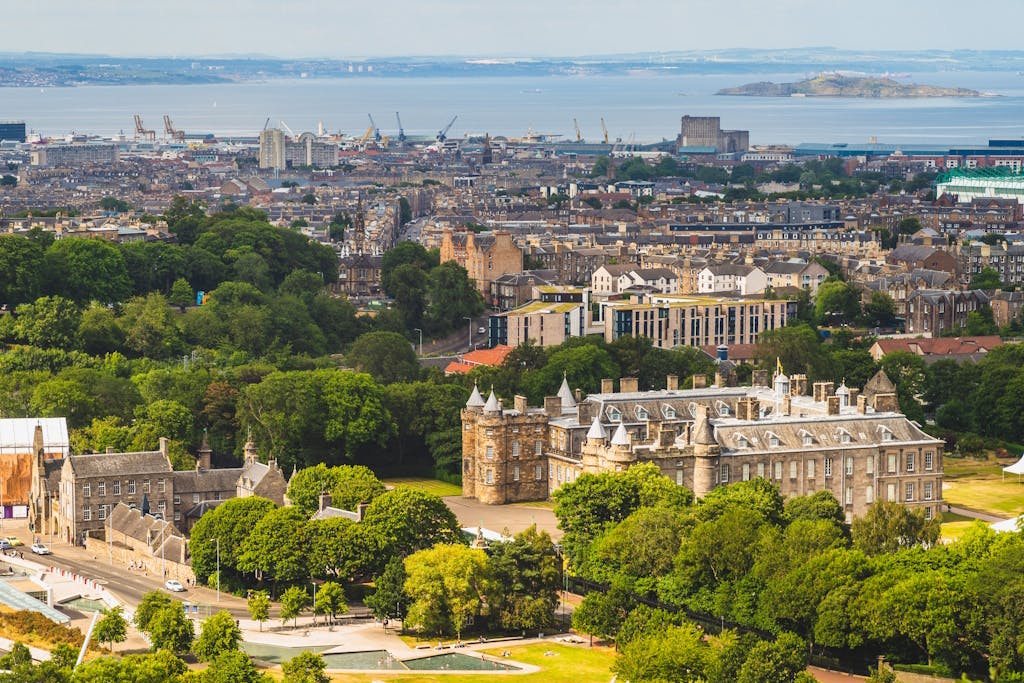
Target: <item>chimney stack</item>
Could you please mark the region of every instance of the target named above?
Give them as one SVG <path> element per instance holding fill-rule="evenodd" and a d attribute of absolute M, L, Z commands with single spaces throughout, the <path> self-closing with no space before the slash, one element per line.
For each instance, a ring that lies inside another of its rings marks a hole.
<path fill-rule="evenodd" d="M 514 396 L 514 409 L 521 414 L 525 414 L 528 409 L 528 404 L 527 397 L 518 394 Z"/>
<path fill-rule="evenodd" d="M 694 389 L 702 388 L 706 388 L 707 384 L 707 375 L 702 374 L 698 374 L 693 376 L 692 381 L 692 385 Z"/>
<path fill-rule="evenodd" d="M 867 404 L 867 397 L 863 395 L 859 395 L 856 400 L 857 412 L 860 414 L 866 414 Z"/>
<path fill-rule="evenodd" d="M 622 377 L 620 380 L 620 393 L 634 393 L 639 391 L 639 387 L 638 378 L 632 377 Z"/>
<path fill-rule="evenodd" d="M 330 493 L 325 492 L 321 492 L 319 496 L 318 503 L 318 510 L 322 511 L 331 506 L 332 502 L 332 497 Z"/>
<path fill-rule="evenodd" d="M 670 391 L 674 391 L 678 390 L 679 380 L 678 375 L 671 374 L 666 376 L 666 389 Z"/>
<path fill-rule="evenodd" d="M 614 381 L 609 378 L 605 378 L 601 380 L 601 394 L 607 394 L 614 393 Z"/>
<path fill-rule="evenodd" d="M 792 412 L 791 401 L 791 396 L 787 394 L 788 395 L 783 396 L 781 406 L 781 415 L 785 416 L 789 416 Z"/>
<path fill-rule="evenodd" d="M 840 397 L 832 395 L 827 397 L 827 415 L 840 415 Z"/>
<path fill-rule="evenodd" d="M 544 398 L 544 409 L 545 413 L 548 417 L 555 418 L 561 416 L 562 412 L 562 401 L 560 396 L 548 396 Z"/>

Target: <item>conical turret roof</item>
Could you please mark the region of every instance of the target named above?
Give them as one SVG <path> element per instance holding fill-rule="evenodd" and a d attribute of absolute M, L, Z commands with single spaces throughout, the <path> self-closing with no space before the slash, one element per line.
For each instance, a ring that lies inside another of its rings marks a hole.
<path fill-rule="evenodd" d="M 466 403 L 466 408 L 482 408 L 485 404 L 476 384 L 475 382 L 470 396 Z"/>
<path fill-rule="evenodd" d="M 611 444 L 614 446 L 629 446 L 630 442 L 628 433 L 625 428 L 623 423 L 620 422 L 611 440 Z"/>
<path fill-rule="evenodd" d="M 700 412 L 695 424 L 693 434 L 693 444 L 712 445 L 717 443 L 714 437 L 714 431 L 707 414 L 706 409 Z"/>
<path fill-rule="evenodd" d="M 575 398 L 567 382 L 566 376 L 563 372 L 563 381 L 557 394 L 561 399 L 563 412 L 576 407 Z"/>
<path fill-rule="evenodd" d="M 606 433 L 600 421 L 599 417 L 595 415 L 594 419 L 586 436 L 587 440 L 592 439 L 602 440 L 606 438 Z"/>
<path fill-rule="evenodd" d="M 492 387 L 488 398 L 484 407 L 484 413 L 495 413 L 500 412 L 500 405 L 497 399 Z"/>

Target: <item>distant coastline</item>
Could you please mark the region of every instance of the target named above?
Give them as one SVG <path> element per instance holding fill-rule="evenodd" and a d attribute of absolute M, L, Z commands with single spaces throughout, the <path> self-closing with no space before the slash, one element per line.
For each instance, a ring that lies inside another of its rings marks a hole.
<path fill-rule="evenodd" d="M 990 96 L 979 91 L 965 88 L 954 88 L 908 83 L 902 83 L 887 77 L 851 76 L 829 73 L 791 83 L 777 83 L 765 81 L 750 83 L 736 87 L 721 89 L 715 94 L 728 96 L 771 97 L 836 97 L 859 98 L 923 98 L 944 97 L 973 98 Z"/>

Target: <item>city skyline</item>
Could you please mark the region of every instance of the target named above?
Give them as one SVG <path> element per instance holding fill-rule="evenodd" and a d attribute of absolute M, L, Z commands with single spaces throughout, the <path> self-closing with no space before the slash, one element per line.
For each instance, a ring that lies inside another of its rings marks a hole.
<path fill-rule="evenodd" d="M 83 4 L 69 0 L 50 0 L 38 3 L 23 3 L 7 8 L 8 26 L 40 26 L 44 31 L 10 31 L 4 52 L 41 52 L 103 54 L 114 56 L 187 56 L 259 54 L 285 58 L 346 58 L 408 55 L 529 56 L 541 57 L 706 50 L 749 47 L 778 49 L 819 46 L 870 51 L 939 49 L 1016 49 L 1019 45 L 1010 31 L 993 31 L 992 17 L 1000 17 L 998 26 L 1010 26 L 1024 17 L 1024 6 L 1014 0 L 989 0 L 985 13 L 963 14 L 961 4 L 948 0 L 908 0 L 900 4 L 873 0 L 824 4 L 810 0 L 781 0 L 768 7 L 756 0 L 734 0 L 724 13 L 722 4 L 711 0 L 653 0 L 638 8 L 616 1 L 543 3 L 538 0 L 522 0 L 514 4 L 483 4 L 460 0 L 441 0 L 429 4 L 387 0 L 370 5 L 313 0 L 271 3 L 266 0 L 209 4 L 186 0 L 175 4 L 173 13 L 164 6 L 104 0 Z"/>

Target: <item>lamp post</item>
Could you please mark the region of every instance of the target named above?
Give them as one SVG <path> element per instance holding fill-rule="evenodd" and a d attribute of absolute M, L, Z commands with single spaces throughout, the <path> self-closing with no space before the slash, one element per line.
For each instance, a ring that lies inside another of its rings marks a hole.
<path fill-rule="evenodd" d="M 312 609 L 313 615 L 313 625 L 316 626 L 316 585 L 315 581 L 311 581 L 313 588 L 313 605 Z"/>
<path fill-rule="evenodd" d="M 220 550 L 219 537 L 215 538 L 216 544 L 216 563 L 217 585 L 217 602 L 219 605 L 220 597 L 220 571 L 219 566 L 220 554 Z"/>
<path fill-rule="evenodd" d="M 472 335 L 473 329 L 472 331 L 473 320 L 470 316 L 462 318 L 468 321 L 468 350 L 472 351 L 473 346 L 472 341 Z"/>
<path fill-rule="evenodd" d="M 112 565 L 112 515 L 107 514 L 108 537 L 108 541 L 109 561 L 111 567 Z"/>
<path fill-rule="evenodd" d="M 423 343 L 423 333 L 422 329 L 418 328 L 414 328 L 414 332 L 415 331 L 419 333 L 419 356 L 423 355 L 422 347 Z"/>

